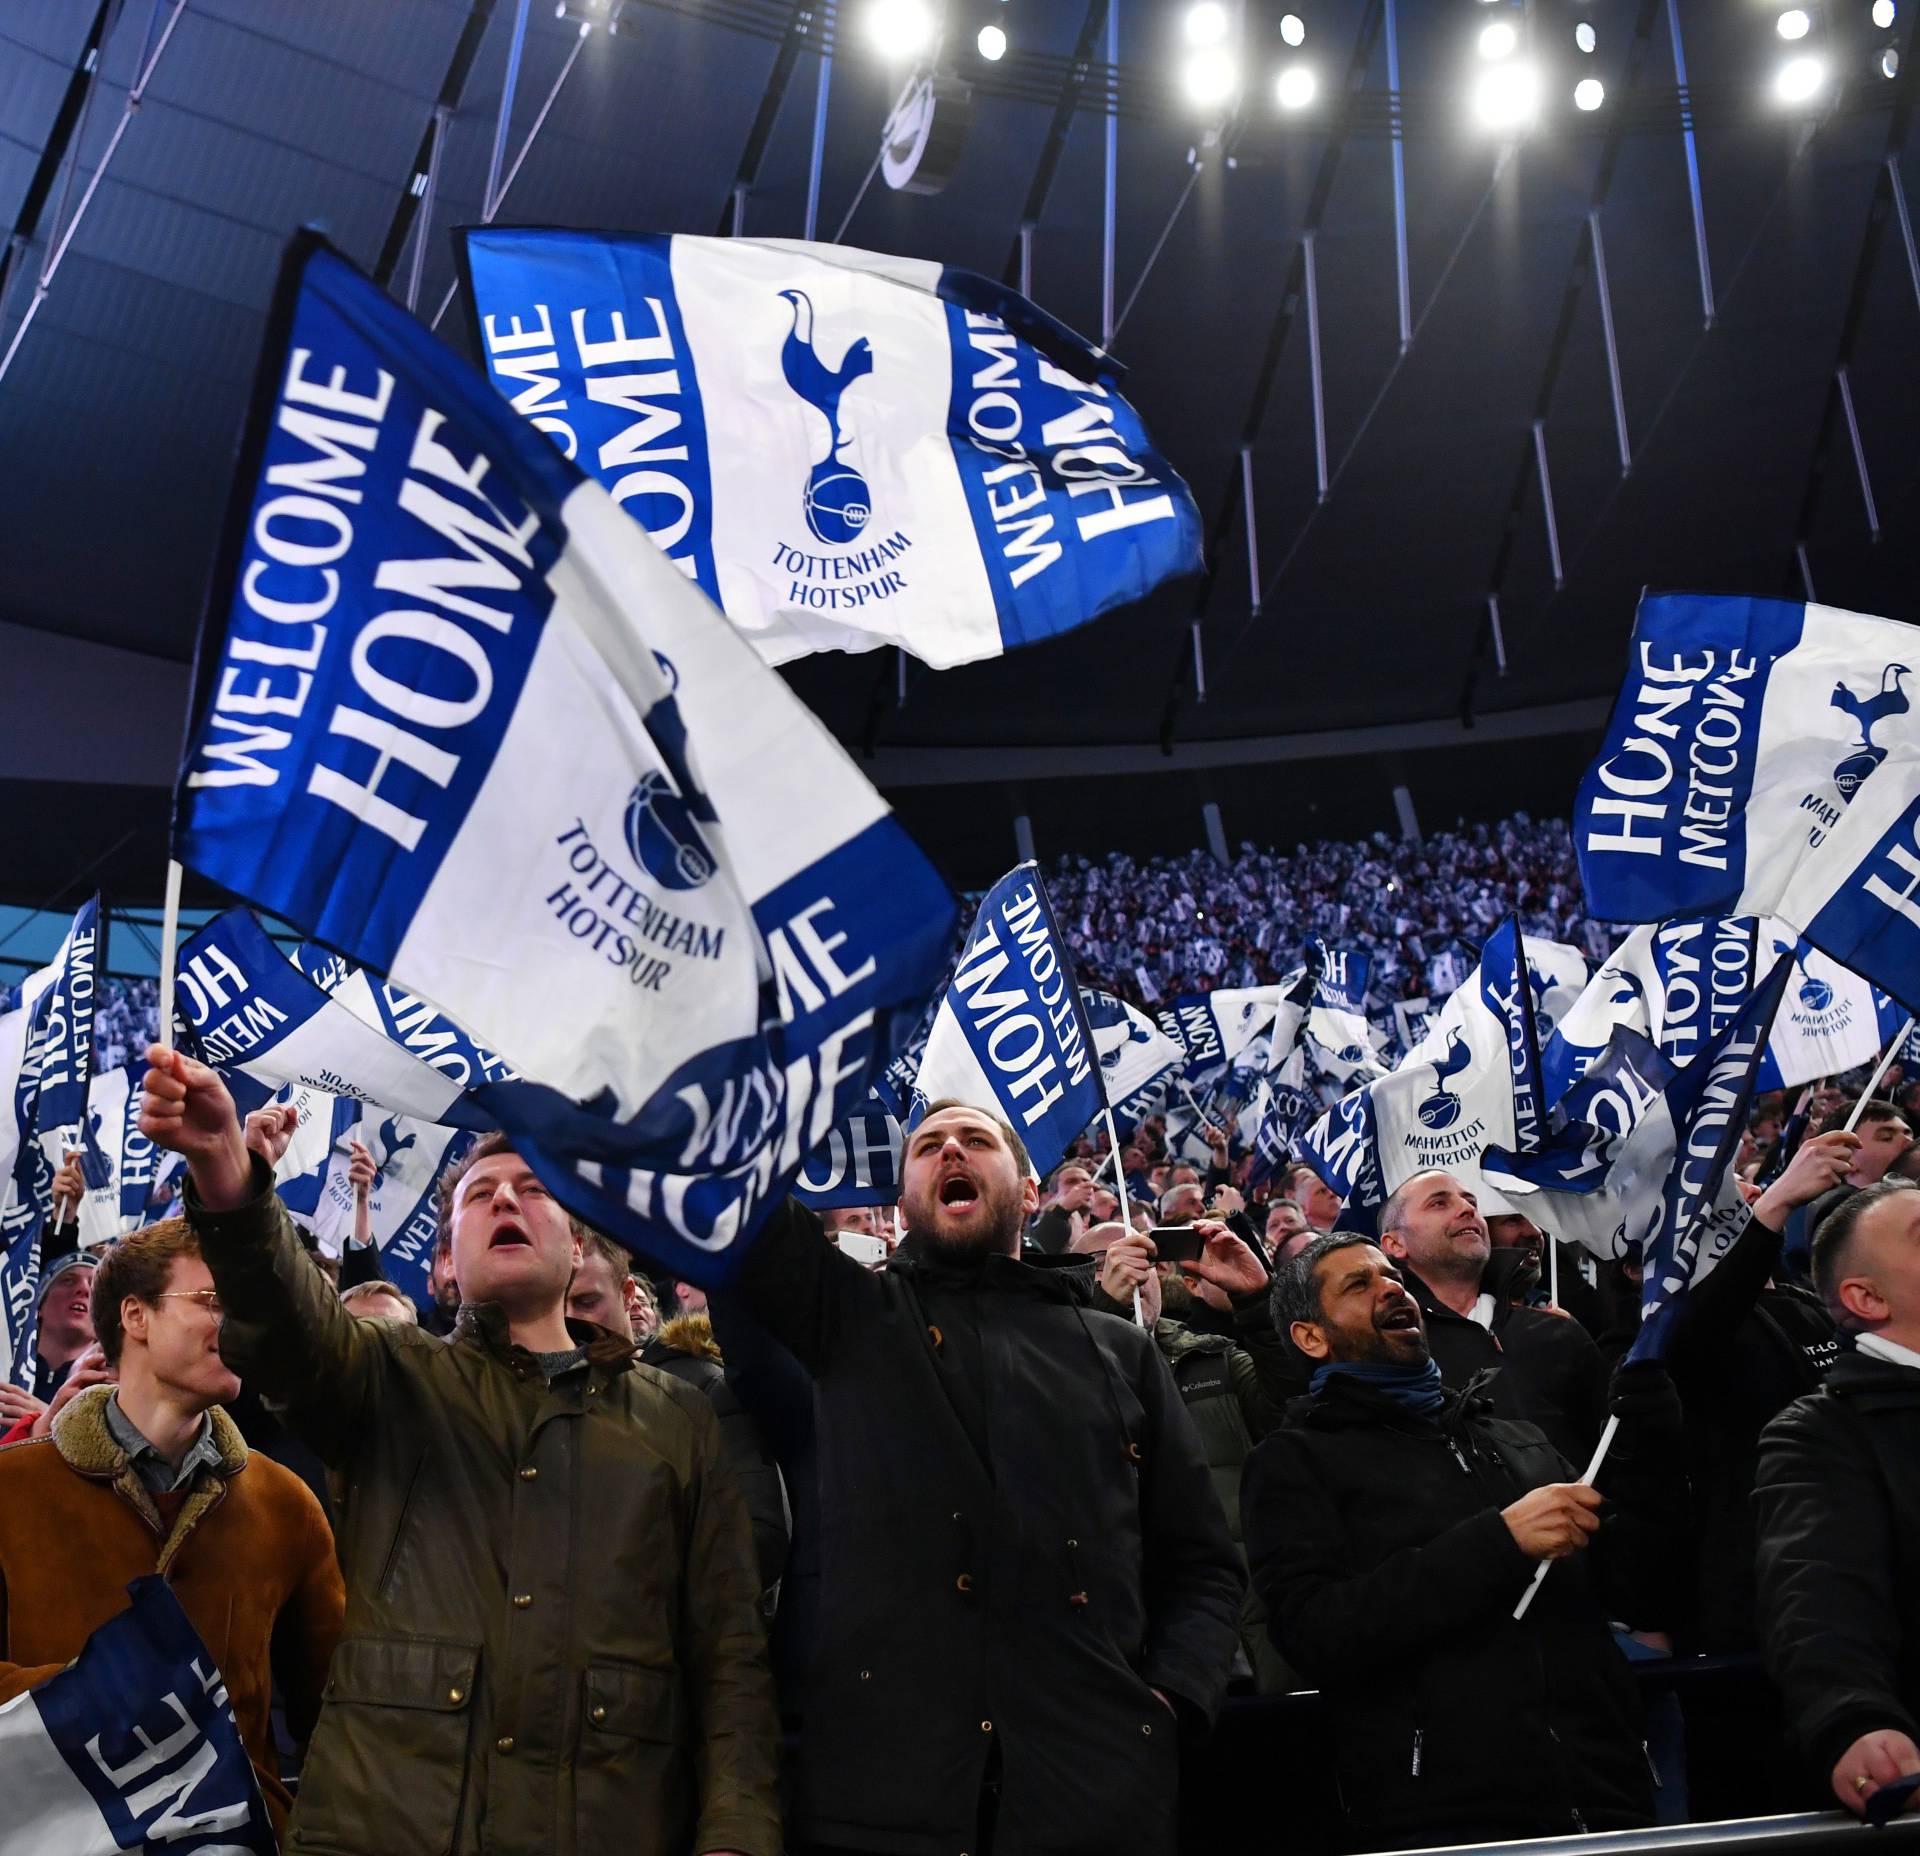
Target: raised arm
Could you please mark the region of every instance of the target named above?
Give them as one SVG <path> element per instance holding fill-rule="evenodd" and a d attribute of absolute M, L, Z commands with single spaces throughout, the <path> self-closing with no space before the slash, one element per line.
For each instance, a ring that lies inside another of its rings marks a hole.
<path fill-rule="evenodd" d="M 790 1199 L 772 1213 L 745 1260 L 734 1289 L 744 1310 L 787 1348 L 812 1375 L 819 1376 L 828 1366 L 849 1310 L 876 1304 L 880 1297 L 872 1274 L 831 1244 L 816 1214 Z"/>
<path fill-rule="evenodd" d="M 222 1300 L 221 1355 L 255 1390 L 286 1405 L 290 1424 L 330 1464 L 344 1463 L 377 1415 L 384 1385 L 386 1353 L 373 1324 L 358 1322 L 341 1307 L 333 1286 L 303 1249 L 273 1188 L 272 1169 L 261 1155 L 248 1149 L 225 1084 L 212 1069 L 163 1045 L 151 1046 L 139 1126 L 155 1144 L 181 1154 L 188 1165 L 184 1207 Z"/>

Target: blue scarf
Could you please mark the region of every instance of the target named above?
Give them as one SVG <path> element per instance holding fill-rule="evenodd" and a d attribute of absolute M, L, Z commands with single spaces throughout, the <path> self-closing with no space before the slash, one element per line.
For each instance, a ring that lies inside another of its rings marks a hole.
<path fill-rule="evenodd" d="M 1322 1364 L 1313 1374 L 1309 1388 L 1311 1396 L 1321 1397 L 1336 1374 L 1355 1380 L 1374 1388 L 1411 1414 L 1430 1417 L 1440 1410 L 1445 1397 L 1438 1366 L 1430 1359 L 1421 1367 L 1405 1367 L 1387 1364 L 1351 1362 Z"/>

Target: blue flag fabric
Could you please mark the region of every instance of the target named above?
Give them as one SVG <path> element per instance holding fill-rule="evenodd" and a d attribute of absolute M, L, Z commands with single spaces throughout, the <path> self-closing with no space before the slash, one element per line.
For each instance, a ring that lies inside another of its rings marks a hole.
<path fill-rule="evenodd" d="M 1364 1085 L 1342 1097 L 1319 1116 L 1300 1139 L 1300 1156 L 1343 1202 L 1338 1228 L 1376 1236 L 1379 1216 L 1389 1194 L 1383 1178 L 1372 1085 Z"/>
<path fill-rule="evenodd" d="M 163 1577 L 148 1575 L 128 1585 L 129 1607 L 95 1630 L 71 1665 L 0 1707 L 0 1778 L 9 1847 L 72 1856 L 118 1856 L 127 1851 L 162 1851 L 193 1856 L 275 1856 L 272 1827 L 219 1670 Z"/>
<path fill-rule="evenodd" d="M 901 1123 L 876 1096 L 869 1099 L 868 1106 L 840 1123 L 808 1159 L 795 1184 L 793 1197 L 817 1209 L 895 1205 L 900 1195 L 902 1139 Z"/>
<path fill-rule="evenodd" d="M 952 937 L 952 899 L 871 786 L 787 687 L 620 509 L 474 372 L 323 244 L 303 237 L 291 250 L 267 346 L 213 617 L 225 623 L 176 793 L 176 849 L 183 862 L 436 1007 L 522 1078 L 485 1087 L 516 1147 L 572 1212 L 693 1280 L 719 1283 L 829 1127 L 862 1102 L 896 1028 L 931 992 Z"/>
<path fill-rule="evenodd" d="M 235 908 L 205 923 L 180 950 L 176 973 L 176 1010 L 194 1034 L 201 1059 L 222 1071 L 243 1116 L 290 1084 L 350 1097 L 423 1120 L 484 1130 L 498 1122 L 462 1087 L 466 1079 L 512 1072 L 421 1001 L 372 1024 L 351 1010 L 336 990 L 353 981 L 370 1014 L 382 988 L 342 958 L 306 948 L 306 966 L 282 952 L 251 912 Z"/>
<path fill-rule="evenodd" d="M 1920 998 L 1920 720 L 1913 707 L 1912 630 L 1905 625 L 1810 604 L 1669 594 L 1641 601 L 1628 671 L 1596 759 L 1580 783 L 1573 830 L 1589 905 L 1597 918 L 1636 921 L 1709 914 L 1775 916 L 1851 970 L 1914 1009 Z"/>
<path fill-rule="evenodd" d="M 945 991 L 923 1053 L 915 1090 L 914 1122 L 929 1102 L 945 1098 L 996 1109 L 1019 1134 L 1038 1173 L 1048 1174 L 1106 1105 L 1101 1068 L 1067 947 L 1057 928 L 1036 866 L 1029 861 L 1016 867 L 987 893 Z"/>
<path fill-rule="evenodd" d="M 1201 525 L 1191 496 L 1118 391 L 1119 365 L 1014 292 L 971 273 L 838 245 L 494 227 L 462 233 L 481 354 L 511 404 L 598 479 L 772 664 L 820 650 L 861 651 L 892 643 L 939 667 L 990 657 L 1075 627 L 1200 567 Z"/>

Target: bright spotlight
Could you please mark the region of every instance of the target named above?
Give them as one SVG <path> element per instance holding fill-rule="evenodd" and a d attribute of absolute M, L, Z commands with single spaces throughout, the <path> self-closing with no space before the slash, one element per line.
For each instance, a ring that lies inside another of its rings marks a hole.
<path fill-rule="evenodd" d="M 989 62 L 997 61 L 1003 57 L 1007 48 L 1007 35 L 999 25 L 989 24 L 981 28 L 977 35 L 976 44 L 980 56 Z"/>
<path fill-rule="evenodd" d="M 1796 41 L 1805 37 L 1810 30 L 1811 20 L 1808 12 L 1800 8 L 1792 8 L 1780 14 L 1776 22 L 1776 29 L 1780 37 L 1789 41 Z"/>
<path fill-rule="evenodd" d="M 1237 87 L 1238 76 L 1235 61 L 1224 48 L 1212 47 L 1195 52 L 1188 58 L 1183 74 L 1184 88 L 1190 101 L 1203 107 L 1213 107 L 1228 102 Z"/>
<path fill-rule="evenodd" d="M 928 48 L 935 35 L 935 22 L 932 14 L 922 0 L 875 0 L 865 18 L 870 41 L 888 59 L 911 59 Z"/>
<path fill-rule="evenodd" d="M 1491 60 L 1499 60 L 1510 56 L 1517 47 L 1518 35 L 1513 25 L 1505 21 L 1495 21 L 1481 30 L 1478 40 L 1478 50 L 1482 57 Z"/>
<path fill-rule="evenodd" d="M 1226 37 L 1230 24 L 1226 8 L 1216 0 L 1198 0 L 1187 11 L 1184 22 L 1184 32 L 1188 43 L 1198 48 L 1218 44 Z"/>
<path fill-rule="evenodd" d="M 1605 96 L 1604 86 L 1600 80 L 1593 78 L 1584 78 L 1577 83 L 1573 92 L 1573 100 L 1577 108 L 1584 112 L 1595 112 L 1602 106 Z"/>
<path fill-rule="evenodd" d="M 1281 108 L 1288 110 L 1297 110 L 1307 107 L 1317 94 L 1317 81 L 1311 69 L 1300 63 L 1286 66 L 1279 74 L 1276 85 L 1276 97 Z"/>
<path fill-rule="evenodd" d="M 1297 47 L 1302 44 L 1306 35 L 1306 29 L 1303 21 L 1297 14 L 1289 13 L 1282 16 L 1279 29 L 1283 41 L 1290 46 Z"/>
<path fill-rule="evenodd" d="M 1577 49 L 1583 54 L 1593 54 L 1597 43 L 1595 31 L 1590 22 L 1582 21 L 1576 26 L 1574 36 Z"/>
<path fill-rule="evenodd" d="M 1877 62 L 1877 67 L 1883 77 L 1890 80 L 1898 76 L 1900 60 L 1898 50 L 1889 46 L 1881 53 Z"/>
<path fill-rule="evenodd" d="M 1827 68 L 1820 59 L 1811 55 L 1792 58 L 1780 68 L 1775 80 L 1775 93 L 1781 101 L 1790 105 L 1807 102 L 1818 94 L 1825 82 Z"/>
<path fill-rule="evenodd" d="M 1474 87 L 1473 104 L 1475 114 L 1484 126 L 1498 130 L 1517 130 L 1530 124 L 1537 110 L 1539 85 L 1538 74 L 1531 66 L 1519 62 L 1500 65 L 1481 74 Z"/>
<path fill-rule="evenodd" d="M 1897 15 L 1896 0 L 1874 0 L 1871 12 L 1872 22 L 1876 29 L 1887 30 L 1893 26 Z"/>

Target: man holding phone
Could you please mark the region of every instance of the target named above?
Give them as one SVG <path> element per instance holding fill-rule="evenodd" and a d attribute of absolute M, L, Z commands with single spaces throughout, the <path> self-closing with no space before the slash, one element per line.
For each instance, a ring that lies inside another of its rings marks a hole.
<path fill-rule="evenodd" d="M 1255 1444 L 1279 1426 L 1287 1401 L 1307 1389 L 1272 1324 L 1268 1271 L 1254 1251 L 1222 1221 L 1202 1218 L 1188 1224 L 1156 1227 L 1146 1233 L 1129 1233 L 1117 1224 L 1101 1225 L 1076 1242 L 1076 1250 L 1094 1255 L 1099 1272 L 1094 1308 L 1132 1321 L 1136 1290 L 1143 1323 L 1168 1366 L 1198 1432 L 1235 1546 L 1244 1553 L 1240 1521 L 1241 1468 Z M 1271 1643 L 1264 1604 L 1250 1589 L 1243 1604 L 1234 1679 L 1263 1693 L 1281 1693 L 1294 1686 L 1291 1673 Z M 1163 1313 L 1163 1271 L 1179 1271 L 1171 1280 L 1203 1284 L 1219 1296 L 1234 1325 L 1231 1337 L 1201 1330 Z"/>

